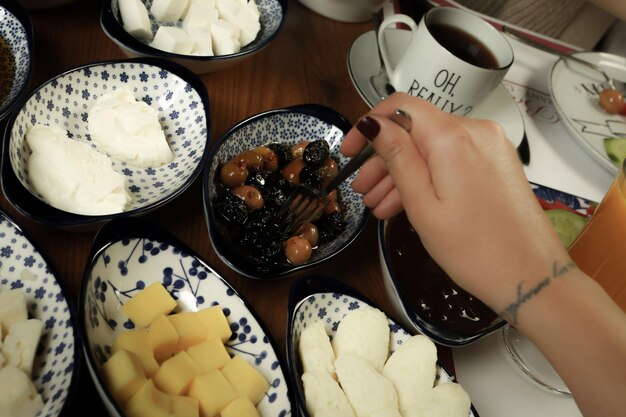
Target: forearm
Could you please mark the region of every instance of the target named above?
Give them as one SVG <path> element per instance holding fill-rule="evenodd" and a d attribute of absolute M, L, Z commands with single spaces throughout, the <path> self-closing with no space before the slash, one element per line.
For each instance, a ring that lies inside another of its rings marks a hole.
<path fill-rule="evenodd" d="M 622 0 L 591 0 L 591 2 L 608 12 L 612 14 L 616 17 L 626 22 L 626 3 Z"/>
<path fill-rule="evenodd" d="M 516 296 L 509 305 L 509 313 L 513 312 L 516 325 L 545 355 L 569 387 L 584 416 L 599 416 L 620 415 L 626 407 L 626 315 L 608 296 L 597 283 L 589 278 L 567 261 L 558 263 L 532 287 L 527 288 L 520 297 Z M 532 295 L 524 298 L 534 288 L 538 289 Z"/>

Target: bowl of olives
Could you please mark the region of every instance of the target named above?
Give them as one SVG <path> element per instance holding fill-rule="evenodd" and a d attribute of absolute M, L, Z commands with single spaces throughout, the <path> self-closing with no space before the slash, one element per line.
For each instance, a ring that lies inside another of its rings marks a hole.
<path fill-rule="evenodd" d="M 277 224 L 277 214 L 297 186 L 303 183 L 318 190 L 350 160 L 339 152 L 341 141 L 352 125 L 341 115 L 329 107 L 313 104 L 304 104 L 291 107 L 272 110 L 255 115 L 240 122 L 217 140 L 210 151 L 209 160 L 203 174 L 203 196 L 206 220 L 210 239 L 214 249 L 221 260 L 238 273 L 251 278 L 260 279 L 280 278 L 323 262 L 347 247 L 361 232 L 369 213 L 360 196 L 351 189 L 352 177 L 344 181 L 330 197 L 324 208 L 315 218 L 294 233 L 284 234 Z"/>

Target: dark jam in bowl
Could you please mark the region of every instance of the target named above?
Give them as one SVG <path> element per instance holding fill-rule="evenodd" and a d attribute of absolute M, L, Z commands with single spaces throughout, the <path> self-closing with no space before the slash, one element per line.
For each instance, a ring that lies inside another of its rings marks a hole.
<path fill-rule="evenodd" d="M 385 239 L 391 271 L 394 276 L 399 291 L 405 299 L 409 301 L 417 315 L 434 328 L 446 331 L 459 336 L 471 336 L 481 332 L 494 324 L 498 317 L 490 308 L 457 285 L 430 256 L 422 244 L 420 238 L 409 222 L 406 214 L 402 213 L 388 220 Z"/>

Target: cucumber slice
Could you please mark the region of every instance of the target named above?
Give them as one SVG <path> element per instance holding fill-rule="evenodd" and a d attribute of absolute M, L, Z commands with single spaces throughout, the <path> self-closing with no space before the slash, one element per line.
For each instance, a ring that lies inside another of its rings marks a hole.
<path fill-rule="evenodd" d="M 617 166 L 621 166 L 622 162 L 626 157 L 626 138 L 614 137 L 604 138 L 604 147 L 606 151 L 608 156 Z"/>
<path fill-rule="evenodd" d="M 581 231 L 588 220 L 588 219 L 584 217 L 563 209 L 547 209 L 545 212 L 556 230 L 559 237 L 566 248 L 571 244 Z"/>

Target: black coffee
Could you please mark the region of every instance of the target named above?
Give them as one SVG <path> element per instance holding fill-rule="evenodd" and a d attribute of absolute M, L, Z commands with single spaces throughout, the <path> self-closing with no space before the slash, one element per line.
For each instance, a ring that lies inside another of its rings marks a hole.
<path fill-rule="evenodd" d="M 428 25 L 429 30 L 435 39 L 445 48 L 457 57 L 473 65 L 489 69 L 495 69 L 500 67 L 494 55 L 482 42 L 472 35 L 460 29 L 447 24 L 437 23 L 433 23 Z"/>

